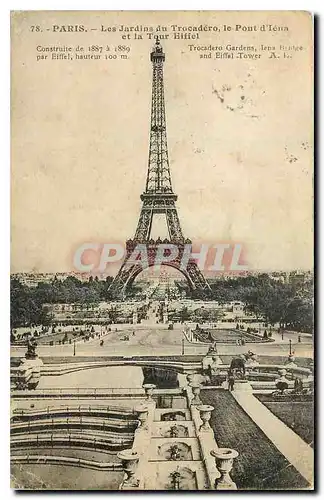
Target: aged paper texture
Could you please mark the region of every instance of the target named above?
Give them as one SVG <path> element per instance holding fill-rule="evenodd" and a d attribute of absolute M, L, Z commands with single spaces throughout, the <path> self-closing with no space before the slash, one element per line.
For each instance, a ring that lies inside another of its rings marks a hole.
<path fill-rule="evenodd" d="M 313 237 L 313 20 L 310 13 L 299 11 L 138 11 L 12 11 L 11 18 L 11 480 L 12 488 L 38 490 L 308 490 L 314 488 Z"/>

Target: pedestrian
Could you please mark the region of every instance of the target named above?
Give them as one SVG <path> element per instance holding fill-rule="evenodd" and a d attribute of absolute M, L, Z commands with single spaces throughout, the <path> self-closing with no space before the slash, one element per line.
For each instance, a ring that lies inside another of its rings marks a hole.
<path fill-rule="evenodd" d="M 233 391 L 234 390 L 235 380 L 233 373 L 232 375 L 231 373 L 228 377 L 228 387 L 229 391 Z"/>

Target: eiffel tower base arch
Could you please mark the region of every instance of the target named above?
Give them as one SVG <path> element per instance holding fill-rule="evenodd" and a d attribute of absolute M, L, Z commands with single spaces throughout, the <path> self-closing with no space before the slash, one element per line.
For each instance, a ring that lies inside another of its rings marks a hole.
<path fill-rule="evenodd" d="M 145 270 L 151 267 L 157 267 L 156 258 L 160 242 L 151 242 L 147 246 L 147 259 L 143 260 L 134 261 L 131 256 L 135 246 L 127 242 L 127 254 L 124 262 L 109 289 L 112 297 L 118 299 L 124 299 L 129 289 L 132 285 L 138 275 Z M 171 244 L 178 247 L 178 254 L 176 258 L 170 261 L 163 261 L 161 265 L 171 267 L 177 270 L 183 275 L 187 282 L 190 290 L 190 295 L 195 298 L 206 298 L 210 290 L 209 286 L 195 261 L 189 260 L 188 264 L 184 267 L 182 264 L 182 258 L 184 250 L 184 245 L 173 243 Z"/>

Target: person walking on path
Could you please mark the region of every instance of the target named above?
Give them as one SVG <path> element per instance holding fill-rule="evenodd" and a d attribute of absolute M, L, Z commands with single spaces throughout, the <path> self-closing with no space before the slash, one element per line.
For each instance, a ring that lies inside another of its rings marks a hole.
<path fill-rule="evenodd" d="M 229 373 L 228 378 L 228 389 L 229 391 L 233 391 L 234 389 L 235 382 L 235 378 L 233 374 L 234 373 Z"/>

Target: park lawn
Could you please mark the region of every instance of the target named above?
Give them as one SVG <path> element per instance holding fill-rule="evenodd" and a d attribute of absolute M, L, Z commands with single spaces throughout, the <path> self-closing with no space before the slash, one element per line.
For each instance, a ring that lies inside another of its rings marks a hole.
<path fill-rule="evenodd" d="M 52 341 L 57 345 L 59 341 L 62 341 L 66 334 L 67 338 L 65 344 L 68 344 L 70 339 L 73 343 L 73 340 L 79 341 L 83 339 L 86 335 L 90 335 L 94 334 L 96 338 L 96 334 L 100 331 L 97 329 L 93 332 L 86 331 L 86 324 L 83 330 L 79 325 L 77 330 L 74 332 L 70 329 L 68 330 L 62 329 L 61 333 L 57 330 L 54 334 L 43 335 L 39 337 L 36 337 L 36 341 L 38 345 L 48 345 Z M 83 331 L 84 335 L 80 335 Z"/>
<path fill-rule="evenodd" d="M 267 342 L 262 337 L 252 333 L 248 333 L 244 330 L 228 329 L 207 329 L 210 333 L 214 341 L 218 342 L 231 343 L 235 344 L 237 340 L 243 339 L 249 343 L 262 343 Z"/>
<path fill-rule="evenodd" d="M 66 333 L 67 335 L 67 340 L 64 344 L 69 344 L 69 339 L 74 340 L 79 340 L 81 339 L 80 335 L 80 331 L 74 332 L 66 332 L 62 331 L 64 332 L 59 332 L 52 334 L 47 335 L 37 338 L 36 339 L 37 344 L 40 345 L 47 345 L 52 341 L 56 344 L 60 341 L 62 341 Z M 74 337 L 73 333 L 76 334 Z"/>
<path fill-rule="evenodd" d="M 313 447 L 314 433 L 314 410 L 313 401 L 304 400 L 304 401 L 297 400 L 275 401 L 276 398 L 273 397 L 269 394 L 260 394 L 255 396 L 276 416 L 297 434 L 307 443 Z"/>
<path fill-rule="evenodd" d="M 216 441 L 219 447 L 227 447 L 235 449 L 239 452 L 239 456 L 235 459 L 231 475 L 239 489 L 254 490 L 309 489 L 308 483 L 278 450 L 247 414 L 243 410 L 229 392 L 221 389 L 209 390 L 201 390 L 201 398 L 204 404 L 209 404 L 215 407 L 210 422 L 213 429 Z"/>

